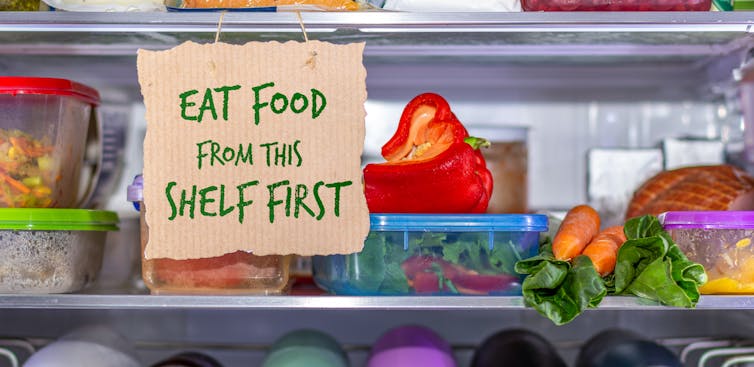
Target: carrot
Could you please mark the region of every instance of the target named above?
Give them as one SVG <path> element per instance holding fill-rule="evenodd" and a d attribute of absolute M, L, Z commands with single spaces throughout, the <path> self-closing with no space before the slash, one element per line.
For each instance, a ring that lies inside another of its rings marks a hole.
<path fill-rule="evenodd" d="M 622 226 L 614 226 L 608 228 L 601 232 L 587 245 L 582 254 L 589 257 L 598 273 L 602 276 L 612 273 L 616 265 L 617 252 L 622 244 L 627 240 Z"/>
<path fill-rule="evenodd" d="M 580 254 L 586 246 L 599 231 L 600 223 L 600 219 L 598 214 L 592 207 L 585 205 L 580 205 L 573 208 L 568 212 L 559 229 L 553 241 L 552 248 L 555 259 L 567 261 Z"/>
<path fill-rule="evenodd" d="M 24 194 L 27 194 L 31 192 L 31 189 L 29 188 L 21 182 L 17 180 L 14 179 L 8 175 L 4 173 L 0 173 L 0 178 L 4 180 L 14 188 Z"/>

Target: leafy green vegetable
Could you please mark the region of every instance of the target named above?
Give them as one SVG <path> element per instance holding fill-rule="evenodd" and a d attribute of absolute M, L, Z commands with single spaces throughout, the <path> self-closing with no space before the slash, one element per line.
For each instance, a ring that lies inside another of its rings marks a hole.
<path fill-rule="evenodd" d="M 514 265 L 520 258 L 518 247 L 510 240 L 497 240 L 493 249 L 489 250 L 489 238 L 487 232 L 452 233 L 411 233 L 408 238 L 408 248 L 404 248 L 404 231 L 370 233 L 365 242 L 364 250 L 356 255 L 346 257 L 346 274 L 352 281 L 355 288 L 364 293 L 405 294 L 411 290 L 408 277 L 416 275 L 404 273 L 405 262 L 411 258 L 424 258 L 427 264 L 432 264 L 431 271 L 437 275 L 439 289 L 444 292 L 461 293 L 452 280 L 447 278 L 441 263 L 454 265 L 464 269 L 486 275 L 515 274 Z"/>
<path fill-rule="evenodd" d="M 704 269 L 700 264 L 690 261 L 679 249 L 667 232 L 663 230 L 661 225 L 656 217 L 649 215 L 628 220 L 624 227 L 628 240 L 618 252 L 615 273 L 615 294 L 631 294 L 644 298 L 656 300 L 666 305 L 678 307 L 694 307 L 699 299 L 698 287 L 706 282 L 706 275 Z"/>
<path fill-rule="evenodd" d="M 384 280 L 379 289 L 380 293 L 385 294 L 398 294 L 407 293 L 409 290 L 408 280 L 405 275 L 402 268 L 400 267 L 400 263 L 386 263 Z"/>
<path fill-rule="evenodd" d="M 689 260 L 680 250 L 668 233 L 664 231 L 657 217 L 648 215 L 629 220 L 623 228 L 628 240 L 623 244 L 618 253 L 616 267 L 613 274 L 600 279 L 588 257 L 580 256 L 573 259 L 573 264 L 555 259 L 548 241 L 541 246 L 540 254 L 531 258 L 518 261 L 515 268 L 517 272 L 528 275 L 522 285 L 524 300 L 539 312 L 559 325 L 569 322 L 585 309 L 597 306 L 606 294 L 617 295 L 631 295 L 659 301 L 666 305 L 680 307 L 694 307 L 699 299 L 698 286 L 706 282 L 706 274 L 702 266 Z"/>
<path fill-rule="evenodd" d="M 522 289 L 525 302 L 558 325 L 567 324 L 587 308 L 596 307 L 607 293 L 604 283 L 595 269 L 590 259 L 585 256 L 578 256 L 573 261 L 573 266 L 565 261 L 556 260 L 553 255 L 549 244 L 545 244 L 537 256 L 517 262 L 515 266 L 516 271 L 522 274 L 528 274 L 522 285 Z"/>

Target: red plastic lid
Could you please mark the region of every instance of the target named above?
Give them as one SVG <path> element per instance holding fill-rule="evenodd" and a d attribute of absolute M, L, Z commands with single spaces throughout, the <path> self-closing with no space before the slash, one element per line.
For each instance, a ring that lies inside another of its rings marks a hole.
<path fill-rule="evenodd" d="M 97 90 L 88 86 L 67 79 L 32 77 L 0 77 L 0 94 L 12 94 L 10 95 L 25 94 L 54 95 L 74 97 L 86 103 L 94 105 L 98 105 L 100 101 L 100 97 Z"/>

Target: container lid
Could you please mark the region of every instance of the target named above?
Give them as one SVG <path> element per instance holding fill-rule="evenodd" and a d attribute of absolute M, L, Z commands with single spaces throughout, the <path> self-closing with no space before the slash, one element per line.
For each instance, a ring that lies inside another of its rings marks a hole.
<path fill-rule="evenodd" d="M 661 214 L 658 218 L 665 229 L 754 229 L 754 211 L 678 211 L 676 212 L 668 212 Z"/>
<path fill-rule="evenodd" d="M 490 231 L 533 231 L 542 232 L 548 229 L 547 215 L 535 214 L 370 214 L 370 220 L 371 230 L 382 231 L 435 231 L 440 232 L 444 231 L 465 232 Z"/>
<path fill-rule="evenodd" d="M 97 90 L 86 85 L 65 79 L 53 78 L 29 77 L 0 77 L 0 94 L 9 94 L 13 95 L 22 94 L 53 95 L 74 97 L 88 104 L 97 105 L 100 103 L 100 97 Z"/>
<path fill-rule="evenodd" d="M 0 208 L 0 230 L 40 230 L 53 231 L 57 230 L 80 231 L 117 231 L 118 217 L 116 213 L 108 211 L 77 209 L 24 208 Z"/>
<path fill-rule="evenodd" d="M 136 176 L 133 181 L 132 184 L 127 187 L 127 200 L 134 203 L 139 202 L 143 200 L 143 176 L 140 174 Z"/>

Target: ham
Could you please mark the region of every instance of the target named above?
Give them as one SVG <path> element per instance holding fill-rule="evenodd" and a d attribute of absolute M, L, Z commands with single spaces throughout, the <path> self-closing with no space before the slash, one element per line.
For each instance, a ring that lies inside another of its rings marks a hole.
<path fill-rule="evenodd" d="M 647 181 L 635 192 L 627 210 L 626 219 L 647 214 L 658 215 L 667 211 L 731 210 L 754 210 L 754 179 L 738 168 L 728 165 L 718 165 L 681 168 L 674 170 L 661 172 Z"/>

